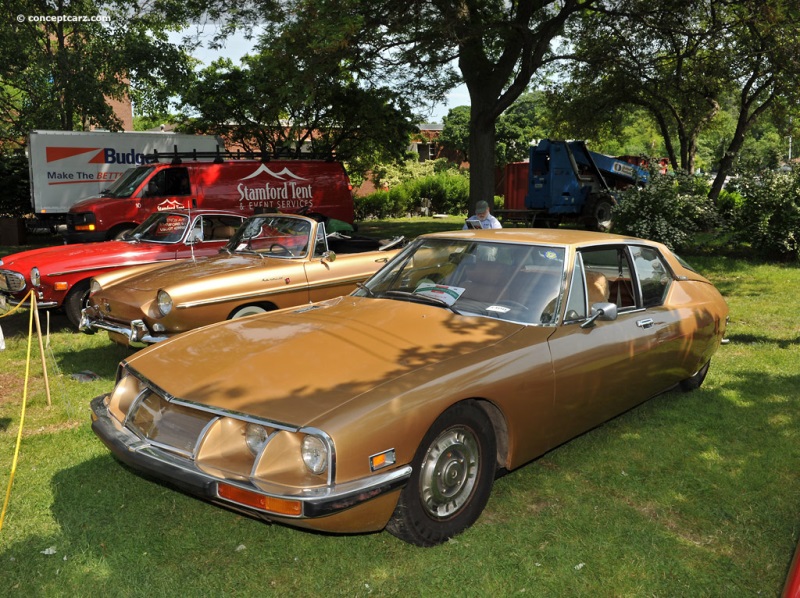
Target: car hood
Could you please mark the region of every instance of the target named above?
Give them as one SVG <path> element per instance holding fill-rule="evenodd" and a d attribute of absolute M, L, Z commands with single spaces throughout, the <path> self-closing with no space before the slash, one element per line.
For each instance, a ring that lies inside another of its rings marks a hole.
<path fill-rule="evenodd" d="M 194 289 L 204 282 L 224 274 L 228 280 L 233 273 L 256 268 L 263 269 L 278 269 L 290 267 L 296 264 L 297 260 L 287 260 L 272 258 L 263 258 L 257 255 L 233 253 L 235 254 L 222 253 L 202 260 L 174 262 L 159 268 L 145 272 L 135 277 L 125 280 L 124 285 L 126 290 L 149 291 L 155 292 L 160 289 L 167 289 L 172 294 L 177 293 L 179 288 L 188 289 Z"/>
<path fill-rule="evenodd" d="M 129 365 L 171 396 L 220 409 L 235 411 L 294 426 L 307 425 L 364 393 L 435 364 L 460 358 L 489 347 L 521 330 L 523 325 L 488 318 L 458 315 L 444 308 L 402 301 L 347 296 L 311 306 L 223 322 L 183 334 L 137 353 L 128 360 Z M 415 386 L 425 383 L 421 375 L 409 381 Z M 543 339 L 551 331 L 542 328 Z"/>
<path fill-rule="evenodd" d="M 158 255 L 171 251 L 166 245 L 147 243 L 136 243 L 121 241 L 106 241 L 108 242 L 50 246 L 13 254 L 2 258 L 3 264 L 0 268 L 14 270 L 27 275 L 32 267 L 38 267 L 42 274 L 62 273 L 114 266 L 143 264 L 154 260 Z"/>

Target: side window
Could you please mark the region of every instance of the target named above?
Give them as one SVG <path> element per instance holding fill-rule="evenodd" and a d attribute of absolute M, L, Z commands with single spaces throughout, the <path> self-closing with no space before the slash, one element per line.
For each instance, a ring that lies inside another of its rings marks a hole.
<path fill-rule="evenodd" d="M 627 252 L 623 246 L 614 247 L 605 246 L 597 248 L 589 248 L 581 250 L 580 254 L 583 262 L 589 306 L 598 302 L 608 302 L 615 303 L 620 311 L 637 308 L 635 285 L 635 280 Z"/>
<path fill-rule="evenodd" d="M 661 305 L 663 303 L 672 281 L 672 278 L 659 253 L 656 249 L 650 247 L 636 246 L 631 248 L 631 251 L 639 281 L 643 307 L 647 308 Z"/>
<path fill-rule="evenodd" d="M 317 228 L 316 232 L 316 236 L 314 248 L 314 257 L 321 257 L 328 250 L 328 246 L 324 223 L 320 223 Z"/>
<path fill-rule="evenodd" d="M 167 169 L 158 174 L 165 174 L 164 191 L 164 195 L 175 196 L 183 196 L 191 194 L 191 190 L 190 181 L 187 168 L 181 167 Z"/>

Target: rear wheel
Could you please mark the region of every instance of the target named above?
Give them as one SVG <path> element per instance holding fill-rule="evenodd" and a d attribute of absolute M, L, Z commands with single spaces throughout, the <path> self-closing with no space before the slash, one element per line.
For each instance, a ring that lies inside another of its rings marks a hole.
<path fill-rule="evenodd" d="M 435 546 L 460 533 L 473 524 L 482 512 L 489 498 L 495 474 L 496 442 L 490 422 L 480 409 L 468 404 L 458 404 L 441 415 L 427 433 L 417 451 L 412 465 L 413 471 L 408 483 L 401 493 L 397 506 L 386 529 L 400 539 L 419 546 Z"/>
<path fill-rule="evenodd" d="M 89 281 L 81 281 L 72 287 L 64 301 L 64 309 L 70 323 L 76 328 L 78 328 L 81 316 L 81 311 L 88 305 L 89 287 Z"/>
<path fill-rule="evenodd" d="M 692 376 L 680 382 L 680 389 L 685 392 L 690 392 L 700 387 L 706 378 L 710 365 L 710 360 L 696 373 Z"/>

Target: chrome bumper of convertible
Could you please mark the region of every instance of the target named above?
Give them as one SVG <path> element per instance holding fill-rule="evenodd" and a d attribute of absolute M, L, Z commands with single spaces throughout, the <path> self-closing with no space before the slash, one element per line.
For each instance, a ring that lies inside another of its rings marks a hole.
<path fill-rule="evenodd" d="M 101 318 L 94 315 L 95 311 L 92 307 L 82 309 L 79 330 L 88 334 L 92 334 L 99 330 L 103 330 L 126 337 L 130 343 L 138 343 L 153 344 L 171 338 L 166 335 L 159 335 L 151 333 L 148 329 L 143 320 L 138 319 L 131 321 L 129 326 L 127 327 L 111 322 L 106 321 Z"/>
<path fill-rule="evenodd" d="M 243 510 L 271 519 L 312 519 L 331 515 L 349 509 L 404 486 L 411 474 L 412 469 L 410 465 L 355 481 L 308 489 L 277 486 L 267 491 L 244 480 L 221 479 L 203 471 L 190 460 L 179 456 L 151 444 L 124 427 L 111 416 L 104 401 L 107 395 L 101 395 L 91 400 L 92 418 L 92 429 L 118 459 L 136 470 L 157 478 L 195 496 Z M 300 503 L 300 514 L 296 516 L 274 513 L 227 500 L 219 494 L 217 486 L 221 483 L 269 498 Z"/>

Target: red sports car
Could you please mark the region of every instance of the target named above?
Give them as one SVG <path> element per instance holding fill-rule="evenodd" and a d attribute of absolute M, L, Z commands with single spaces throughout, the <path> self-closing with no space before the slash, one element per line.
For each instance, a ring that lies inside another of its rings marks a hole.
<path fill-rule="evenodd" d="M 0 309 L 7 303 L 14 305 L 24 300 L 31 288 L 35 291 L 39 308 L 52 308 L 63 307 L 70 322 L 77 328 L 81 310 L 85 306 L 91 277 L 102 273 L 121 268 L 216 254 L 225 244 L 242 222 L 243 216 L 237 212 L 217 210 L 181 210 L 155 212 L 124 240 L 72 245 L 60 245 L 11 254 L 0 259 Z"/>

